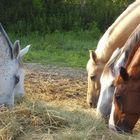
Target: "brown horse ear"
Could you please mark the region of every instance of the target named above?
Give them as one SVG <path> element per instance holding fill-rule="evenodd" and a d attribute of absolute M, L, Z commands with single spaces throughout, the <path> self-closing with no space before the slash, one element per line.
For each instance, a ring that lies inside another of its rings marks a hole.
<path fill-rule="evenodd" d="M 124 81 L 127 81 L 129 78 L 129 74 L 128 74 L 126 69 L 123 67 L 121 67 L 120 70 L 120 75 Z"/>
<path fill-rule="evenodd" d="M 94 50 L 89 50 L 90 58 L 91 59 L 96 63 L 97 63 L 97 56 Z"/>

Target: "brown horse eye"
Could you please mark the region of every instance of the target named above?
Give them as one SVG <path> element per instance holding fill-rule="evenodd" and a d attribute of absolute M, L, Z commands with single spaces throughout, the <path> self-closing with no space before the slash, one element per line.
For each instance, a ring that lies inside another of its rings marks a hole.
<path fill-rule="evenodd" d="M 123 112 L 123 102 L 122 104 L 123 99 L 121 95 L 116 95 L 115 98 L 117 103 L 120 110 L 121 111 Z"/>
<path fill-rule="evenodd" d="M 90 78 L 91 80 L 95 80 L 96 78 L 95 74 L 94 76 L 90 76 Z"/>
<path fill-rule="evenodd" d="M 120 95 L 116 95 L 115 97 L 116 101 L 120 104 L 122 103 L 122 96 Z"/>

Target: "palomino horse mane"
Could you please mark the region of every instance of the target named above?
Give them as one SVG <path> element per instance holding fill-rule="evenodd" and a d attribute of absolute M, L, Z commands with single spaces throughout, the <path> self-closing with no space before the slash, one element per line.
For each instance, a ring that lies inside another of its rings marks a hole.
<path fill-rule="evenodd" d="M 99 42 L 99 43 L 96 50 L 95 51 L 97 55 L 97 58 L 103 62 L 107 62 L 109 59 L 115 48 L 119 47 L 120 49 L 125 43 L 125 42 L 136 27 L 140 22 L 140 12 L 139 14 L 140 6 L 140 1 L 136 1 L 138 2 L 135 2 L 122 13 L 118 18 L 108 29 Z"/>
<path fill-rule="evenodd" d="M 116 26 L 117 26 L 122 19 L 124 19 L 124 17 L 128 15 L 132 10 L 135 10 L 133 9 L 140 5 L 137 4 L 140 2 L 140 0 L 138 0 L 136 1 L 132 4 L 128 6 L 127 10 L 124 11 L 115 21 L 111 26 L 110 33 L 111 34 Z"/>

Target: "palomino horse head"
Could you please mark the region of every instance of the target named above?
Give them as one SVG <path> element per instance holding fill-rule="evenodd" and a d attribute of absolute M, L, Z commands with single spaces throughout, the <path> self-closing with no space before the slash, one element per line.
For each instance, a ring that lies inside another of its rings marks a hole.
<path fill-rule="evenodd" d="M 122 67 L 120 70 L 120 75 L 116 78 L 115 83 L 116 88 L 114 93 L 112 106 L 111 113 L 109 121 L 109 125 L 110 129 L 117 130 L 115 131 L 131 132 L 135 125 L 140 115 L 140 107 L 139 109 L 140 103 L 140 47 L 139 47 L 136 52 L 132 59 L 132 60 L 127 68 L 128 69 L 126 69 Z"/>
<path fill-rule="evenodd" d="M 10 41 L 8 37 L 1 24 L 0 25 L 0 61 L 0 104 L 8 105 L 9 106 L 13 106 L 14 102 L 14 96 L 17 92 L 20 93 L 22 92 L 18 90 L 20 89 L 24 89 L 22 88 L 18 88 L 18 84 L 20 87 L 24 86 L 22 85 L 24 78 L 24 77 L 23 70 L 21 74 L 21 70 L 24 69 L 20 66 L 22 66 L 20 59 L 21 61 L 22 56 L 26 53 L 29 48 L 29 46 L 24 50 L 20 51 L 20 47 L 18 41 L 15 42 L 14 47 L 13 45 Z"/>
<path fill-rule="evenodd" d="M 100 90 L 100 81 L 99 81 L 103 67 L 102 63 L 99 61 L 98 60 L 95 52 L 94 51 L 90 51 L 90 58 L 87 64 L 88 80 L 88 85 L 87 98 L 87 102 L 90 107 L 96 107 L 98 100 L 98 98 Z"/>
<path fill-rule="evenodd" d="M 133 31 L 140 22 L 140 1 L 136 1 L 129 6 L 128 7 L 115 21 L 107 30 L 100 40 L 99 41 L 96 49 L 94 53 L 93 51 L 89 61 L 88 62 L 87 66 L 88 74 L 88 86 L 87 99 L 87 103 L 91 106 L 95 107 L 98 99 L 98 93 L 100 89 L 100 76 L 106 63 L 107 63 L 112 54 L 116 48 L 122 48 L 128 38 Z"/>

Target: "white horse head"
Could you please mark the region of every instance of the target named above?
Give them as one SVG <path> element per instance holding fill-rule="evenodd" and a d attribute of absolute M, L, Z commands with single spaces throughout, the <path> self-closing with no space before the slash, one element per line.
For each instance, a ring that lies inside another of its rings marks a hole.
<path fill-rule="evenodd" d="M 29 46 L 28 46 L 24 49 L 20 51 L 19 41 L 16 41 L 14 45 L 13 47 L 13 45 L 10 41 L 8 37 L 1 24 L 0 25 L 0 104 L 8 105 L 9 106 L 13 106 L 14 104 L 14 95 L 17 93 L 22 93 L 23 95 L 24 89 L 23 91 L 24 87 L 23 83 L 24 81 L 24 74 L 22 65 L 21 60 L 24 54 L 26 54 L 27 51 L 28 53 Z M 22 92 L 21 90 L 22 88 Z"/>
<path fill-rule="evenodd" d="M 114 92 L 114 88 L 115 88 L 113 84 L 115 78 L 119 73 L 120 67 L 124 65 L 124 61 L 126 56 L 126 52 L 123 53 L 119 59 L 118 60 L 119 55 L 120 57 L 121 49 L 116 49 L 112 55 L 110 59 L 107 64 L 106 64 L 100 79 L 101 87 L 101 89 L 99 99 L 97 106 L 97 115 L 105 118 L 109 117 L 112 105 L 112 99 Z M 117 61 L 115 60 L 118 59 Z"/>
<path fill-rule="evenodd" d="M 24 89 L 24 80 L 25 74 L 22 62 L 23 58 L 26 53 L 28 53 L 30 46 L 31 45 L 28 45 L 24 48 L 20 50 L 20 44 L 18 39 L 16 42 L 15 40 L 14 47 L 14 48 L 18 47 L 19 48 L 19 52 L 17 58 L 18 61 L 20 66 L 19 66 L 18 70 L 19 80 L 18 84 L 16 85 L 14 90 L 14 94 L 16 97 L 20 97 L 24 96 L 24 92 L 25 94 Z"/>

